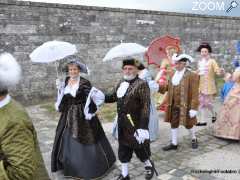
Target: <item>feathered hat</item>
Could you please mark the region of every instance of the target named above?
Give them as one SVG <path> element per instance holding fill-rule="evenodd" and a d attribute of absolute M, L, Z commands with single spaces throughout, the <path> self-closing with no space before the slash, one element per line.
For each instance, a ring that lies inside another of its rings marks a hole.
<path fill-rule="evenodd" d="M 190 63 L 194 62 L 194 59 L 189 55 L 185 54 L 181 54 L 179 55 L 175 53 L 172 57 L 172 59 L 174 62 L 175 63 L 179 61 L 182 61 L 187 62 L 188 61 Z"/>
<path fill-rule="evenodd" d="M 67 57 L 66 58 L 66 59 L 68 62 L 65 66 L 63 70 L 66 72 L 68 72 L 68 65 L 76 65 L 79 69 L 81 73 L 84 73 L 90 75 L 90 71 L 87 65 L 81 61 L 83 60 L 79 59 L 81 58 L 75 55 L 71 55 Z"/>
<path fill-rule="evenodd" d="M 2 53 L 0 56 L 0 91 L 5 91 L 10 87 L 15 86 L 19 81 L 21 77 L 21 68 L 17 61 L 16 60 L 11 54 L 7 53 Z"/>

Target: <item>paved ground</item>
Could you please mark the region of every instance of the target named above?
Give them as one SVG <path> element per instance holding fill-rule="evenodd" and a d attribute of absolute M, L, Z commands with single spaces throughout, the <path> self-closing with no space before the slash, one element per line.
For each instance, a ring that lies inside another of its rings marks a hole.
<path fill-rule="evenodd" d="M 191 149 L 191 141 L 189 137 L 189 133 L 185 128 L 180 128 L 179 135 L 179 149 L 176 151 L 165 152 L 160 148 L 169 143 L 170 135 L 170 129 L 169 124 L 162 121 L 162 116 L 160 113 L 160 138 L 151 144 L 152 154 L 152 159 L 154 160 L 156 168 L 159 174 L 158 178 L 156 176 L 152 179 L 171 180 L 194 180 L 198 179 L 205 180 L 218 180 L 216 179 L 236 180 L 240 180 L 240 153 L 239 155 L 240 149 L 239 142 L 228 141 L 216 138 L 212 136 L 212 125 L 205 128 L 197 128 L 197 136 L 199 143 L 199 148 L 196 150 Z M 41 108 L 40 104 L 26 108 L 32 118 L 37 131 L 41 149 L 44 157 L 44 160 L 52 180 L 63 180 L 65 179 L 61 173 L 50 173 L 50 156 L 57 123 L 56 117 L 54 117 L 48 113 L 46 109 Z M 143 170 L 143 164 L 141 163 L 134 157 L 129 167 L 131 179 L 139 180 L 144 179 Z M 117 142 L 111 136 L 112 123 L 107 123 L 102 125 L 116 153 L 117 147 Z M 116 176 L 120 173 L 120 163 L 117 161 L 115 166 L 111 170 L 103 179 L 106 180 L 114 180 Z M 216 101 L 216 109 L 219 109 L 219 103 Z"/>

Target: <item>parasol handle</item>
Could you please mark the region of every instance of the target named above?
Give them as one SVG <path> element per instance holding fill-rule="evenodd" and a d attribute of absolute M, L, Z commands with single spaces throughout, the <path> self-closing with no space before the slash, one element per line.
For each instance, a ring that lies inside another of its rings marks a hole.
<path fill-rule="evenodd" d="M 57 62 L 55 62 L 55 67 L 57 75 L 58 80 L 59 79 L 58 68 Z"/>

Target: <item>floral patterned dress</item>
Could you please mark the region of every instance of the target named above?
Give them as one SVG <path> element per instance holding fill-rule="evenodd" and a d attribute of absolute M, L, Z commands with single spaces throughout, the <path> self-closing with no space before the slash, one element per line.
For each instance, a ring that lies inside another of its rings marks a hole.
<path fill-rule="evenodd" d="M 172 61 L 169 59 L 163 59 L 162 63 L 161 64 L 160 70 L 156 77 L 156 79 L 155 79 L 159 85 L 163 85 L 167 84 L 169 80 L 170 80 L 174 73 L 174 64 L 170 62 Z M 167 110 L 167 106 L 166 102 L 167 96 L 167 91 L 166 93 L 162 95 L 161 102 L 158 102 L 158 104 L 162 104 L 157 108 L 161 111 L 166 112 Z"/>
<path fill-rule="evenodd" d="M 240 86 L 236 84 L 235 84 L 229 93 L 225 100 L 223 105 L 220 110 L 221 114 L 219 114 L 218 118 L 214 126 L 214 136 L 220 137 L 223 138 L 236 140 L 240 140 L 240 113 L 239 109 L 240 105 Z"/>
<path fill-rule="evenodd" d="M 211 59 L 203 59 L 199 60 L 198 64 L 199 76 L 200 74 L 199 94 L 200 108 L 206 108 L 210 110 L 214 109 L 213 108 L 213 103 L 214 95 L 218 94 L 217 93 L 216 85 L 215 80 L 215 74 L 220 72 L 220 69 L 218 65 L 215 60 L 210 58 Z"/>

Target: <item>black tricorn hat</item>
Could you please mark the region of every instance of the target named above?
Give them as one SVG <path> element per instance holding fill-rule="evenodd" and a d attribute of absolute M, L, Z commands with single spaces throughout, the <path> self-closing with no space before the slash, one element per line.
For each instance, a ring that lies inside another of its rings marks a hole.
<path fill-rule="evenodd" d="M 196 51 L 199 52 L 201 52 L 201 49 L 204 48 L 208 49 L 208 52 L 211 53 L 212 53 L 212 49 L 210 45 L 208 44 L 210 43 L 204 42 L 200 44 Z"/>
<path fill-rule="evenodd" d="M 126 59 L 124 61 L 123 59 L 122 69 L 125 65 L 129 65 L 136 66 L 138 68 L 140 66 L 140 62 L 138 60 L 134 59 Z"/>

